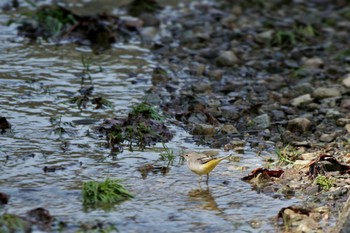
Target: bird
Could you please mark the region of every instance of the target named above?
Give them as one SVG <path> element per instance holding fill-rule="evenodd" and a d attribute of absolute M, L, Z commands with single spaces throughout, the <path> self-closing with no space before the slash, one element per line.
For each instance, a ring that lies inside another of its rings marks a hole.
<path fill-rule="evenodd" d="M 206 183 L 208 186 L 209 178 L 209 173 L 223 160 L 232 156 L 230 155 L 218 158 L 214 158 L 205 154 L 194 152 L 190 152 L 182 155 L 183 158 L 187 161 L 187 165 L 190 170 L 196 174 L 200 176 L 199 183 L 199 185 L 202 180 L 202 175 L 206 175 L 207 176 Z"/>

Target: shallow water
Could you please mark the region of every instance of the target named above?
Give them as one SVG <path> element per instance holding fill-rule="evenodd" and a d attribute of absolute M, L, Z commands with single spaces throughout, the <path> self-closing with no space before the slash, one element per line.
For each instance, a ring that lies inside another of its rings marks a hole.
<path fill-rule="evenodd" d="M 0 136 L 0 191 L 9 194 L 11 198 L 9 204 L 0 208 L 1 213 L 7 212 L 21 215 L 32 208 L 45 207 L 55 218 L 68 223 L 65 232 L 75 232 L 81 223 L 111 222 L 122 232 L 271 232 L 274 228 L 272 220 L 281 208 L 297 202 L 297 200 L 279 200 L 251 190 L 251 186 L 239 179 L 251 170 L 263 165 L 262 159 L 247 148 L 240 162 L 223 162 L 211 174 L 209 189 L 203 184 L 200 190 L 197 184 L 198 177 L 193 174 L 177 159 L 167 175 L 150 173 L 144 180 L 137 168 L 148 163 L 164 165 L 159 159 L 161 144 L 142 152 L 138 151 L 132 152 L 126 150 L 117 156 L 110 155 L 109 149 L 104 147 L 105 139 L 96 137 L 91 132 L 92 125 L 79 121 L 88 119 L 97 122 L 109 117 L 125 115 L 132 105 L 143 100 L 145 91 L 151 86 L 150 73 L 156 65 L 150 58 L 150 53 L 136 42 L 128 44 L 117 44 L 109 51 L 97 56 L 92 54 L 88 49 L 70 45 L 57 46 L 43 42 L 29 45 L 26 40 L 18 37 L 14 26 L 5 26 L 9 16 L 5 14 L 0 15 L 0 115 L 6 117 L 12 125 L 12 130 Z M 124 179 L 123 184 L 135 195 L 134 199 L 122 203 L 109 210 L 87 210 L 83 208 L 80 189 L 83 181 L 94 180 L 103 180 L 107 177 Z M 69 102 L 71 96 L 77 93 L 81 86 L 79 75 L 83 69 L 81 57 L 91 57 L 93 62 L 92 71 L 98 71 L 102 66 L 102 72 L 92 73 L 92 82 L 94 86 L 94 93 L 106 97 L 114 107 L 97 110 L 91 105 L 81 111 L 76 105 Z M 174 139 L 166 145 L 177 154 L 185 150 L 204 150 L 189 141 L 190 136 L 180 128 L 170 125 L 177 134 Z M 43 168 L 52 165 L 65 166 L 66 170 L 44 173 Z M 68 129 L 68 133 L 58 134 L 53 130 L 59 126 Z M 50 118 L 61 118 L 61 122 L 50 122 Z M 260 227 L 254 228 L 251 223 L 260 223 Z M 247 167 L 247 171 L 240 171 L 241 166 Z"/>

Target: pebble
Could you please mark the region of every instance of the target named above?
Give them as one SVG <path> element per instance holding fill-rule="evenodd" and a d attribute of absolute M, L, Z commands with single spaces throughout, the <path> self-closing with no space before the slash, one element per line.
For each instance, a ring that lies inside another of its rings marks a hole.
<path fill-rule="evenodd" d="M 197 124 L 197 126 L 196 124 L 192 130 L 192 134 L 195 135 L 214 135 L 215 133 L 215 129 L 212 125 L 202 124 Z"/>
<path fill-rule="evenodd" d="M 306 68 L 320 68 L 322 67 L 324 63 L 322 59 L 320 58 L 315 57 L 313 58 L 308 58 L 303 60 L 303 67 Z"/>
<path fill-rule="evenodd" d="M 291 100 L 291 105 L 292 105 L 296 107 L 298 107 L 298 106 L 312 102 L 313 99 L 312 98 L 310 94 L 304 94 L 306 95 L 302 95 Z"/>
<path fill-rule="evenodd" d="M 313 195 L 319 192 L 320 191 L 320 187 L 317 185 L 310 185 L 312 186 L 307 186 L 305 190 L 305 194 L 308 195 Z"/>
<path fill-rule="evenodd" d="M 317 158 L 318 156 L 316 152 L 311 152 L 309 153 L 303 153 L 300 157 L 304 160 L 308 160 L 310 161 Z"/>
<path fill-rule="evenodd" d="M 327 109 L 326 116 L 328 119 L 334 119 L 339 118 L 342 114 L 338 111 L 334 109 L 329 109 L 328 111 Z"/>
<path fill-rule="evenodd" d="M 341 96 L 341 95 L 340 91 L 336 88 L 330 88 L 320 87 L 316 89 L 315 89 L 312 95 L 314 98 L 319 99 L 327 98 L 332 97 L 336 97 Z"/>
<path fill-rule="evenodd" d="M 341 102 L 340 106 L 341 108 L 346 110 L 350 110 L 350 99 L 343 99 Z"/>
<path fill-rule="evenodd" d="M 233 51 L 223 51 L 216 59 L 216 65 L 221 66 L 233 66 L 239 63 L 240 61 L 239 59 Z"/>
<path fill-rule="evenodd" d="M 343 80 L 342 83 L 345 87 L 350 88 L 350 73 L 346 75 L 345 76 Z"/>
<path fill-rule="evenodd" d="M 256 127 L 260 129 L 265 129 L 269 127 L 271 123 L 270 118 L 268 114 L 262 114 L 264 115 L 260 115 L 254 118 L 253 121 L 254 122 Z"/>
<path fill-rule="evenodd" d="M 191 123 L 196 124 L 200 124 L 206 122 L 207 122 L 208 118 L 204 113 L 200 112 L 194 112 L 196 113 L 192 113 L 188 119 L 188 122 Z"/>
<path fill-rule="evenodd" d="M 158 32 L 158 29 L 154 27 L 150 27 L 152 26 L 148 27 L 143 27 L 140 32 L 141 35 L 144 40 L 148 41 L 152 41 L 154 39 Z"/>
<path fill-rule="evenodd" d="M 328 142 L 328 143 L 332 141 L 336 138 L 337 134 L 337 133 L 334 132 L 334 133 L 327 134 L 325 133 L 320 136 L 319 139 L 321 142 Z"/>
<path fill-rule="evenodd" d="M 207 93 L 212 91 L 212 84 L 209 83 L 199 82 L 194 85 L 193 86 L 193 91 L 197 93 Z"/>
<path fill-rule="evenodd" d="M 299 117 L 288 121 L 287 129 L 291 131 L 292 132 L 300 132 L 304 133 L 308 131 L 310 131 L 309 130 L 311 126 L 311 121 L 306 118 Z"/>
<path fill-rule="evenodd" d="M 350 124 L 350 119 L 346 118 L 338 118 L 336 122 L 337 126 L 344 126 L 348 124 Z"/>
<path fill-rule="evenodd" d="M 228 134 L 233 134 L 238 133 L 238 131 L 236 127 L 231 124 L 226 124 L 221 128 L 221 132 Z"/>
<path fill-rule="evenodd" d="M 256 35 L 256 40 L 260 42 L 266 42 L 271 41 L 274 31 L 275 30 L 268 30 L 263 32 L 262 32 Z"/>
<path fill-rule="evenodd" d="M 350 135 L 350 124 L 346 124 L 345 127 L 345 128 Z"/>

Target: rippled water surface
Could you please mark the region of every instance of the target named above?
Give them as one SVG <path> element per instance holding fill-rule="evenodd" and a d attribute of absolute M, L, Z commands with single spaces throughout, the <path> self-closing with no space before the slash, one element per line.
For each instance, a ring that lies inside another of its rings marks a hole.
<path fill-rule="evenodd" d="M 177 159 L 167 175 L 151 173 L 144 179 L 136 168 L 149 163 L 164 165 L 159 159 L 161 144 L 142 152 L 125 151 L 117 156 L 111 156 L 109 149 L 104 147 L 105 139 L 94 137 L 91 133 L 92 124 L 105 118 L 125 115 L 132 105 L 143 100 L 145 91 L 151 87 L 150 74 L 156 65 L 150 58 L 150 51 L 141 47 L 137 42 L 116 45 L 110 50 L 100 55 L 93 55 L 86 49 L 69 44 L 58 46 L 42 42 L 35 44 L 28 44 L 26 40 L 18 37 L 14 26 L 5 26 L 9 16 L 3 13 L 0 17 L 0 115 L 6 117 L 12 125 L 12 130 L 0 136 L 0 191 L 7 193 L 11 196 L 9 204 L 0 208 L 1 213 L 6 212 L 20 215 L 33 208 L 44 207 L 55 217 L 67 223 L 67 232 L 74 232 L 81 223 L 105 222 L 114 224 L 122 232 L 253 232 L 270 231 L 274 229 L 271 219 L 275 217 L 280 208 L 290 205 L 297 200 L 279 200 L 251 190 L 251 186 L 239 180 L 249 171 L 262 165 L 261 159 L 247 149 L 240 162 L 223 162 L 212 173 L 208 190 L 204 184 L 200 190 L 197 184 L 198 178 L 187 169 L 185 164 L 179 163 Z M 123 179 L 124 185 L 135 195 L 134 199 L 122 203 L 109 210 L 85 210 L 82 205 L 81 191 L 82 182 L 90 180 L 103 180 L 107 177 Z M 111 101 L 113 107 L 96 110 L 92 104 L 81 110 L 69 101 L 81 89 L 82 56 L 92 58 L 92 82 L 94 86 L 94 94 L 102 96 Z M 189 142 L 189 135 L 180 128 L 170 125 L 176 136 L 167 146 L 177 154 L 184 150 L 205 150 Z M 43 167 L 52 165 L 65 166 L 66 170 L 44 173 Z M 64 134 L 56 134 L 55 129 L 60 125 L 69 131 Z M 247 171 L 240 171 L 240 166 L 247 166 Z M 259 228 L 254 229 L 254 223 L 262 224 Z M 82 121 L 89 119 L 91 124 Z M 90 1 L 88 7 L 93 8 Z"/>

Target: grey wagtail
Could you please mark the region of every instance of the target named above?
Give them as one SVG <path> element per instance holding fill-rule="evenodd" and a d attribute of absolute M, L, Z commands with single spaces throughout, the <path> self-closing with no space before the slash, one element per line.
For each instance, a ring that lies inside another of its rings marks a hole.
<path fill-rule="evenodd" d="M 215 158 L 208 156 L 209 155 L 194 152 L 190 152 L 190 153 L 183 154 L 182 157 L 184 157 L 187 162 L 187 165 L 190 170 L 200 176 L 199 183 L 200 183 L 202 179 L 202 175 L 207 175 L 206 183 L 208 186 L 209 177 L 209 173 L 223 160 L 231 156 L 231 155 L 226 156 L 219 158 Z"/>

